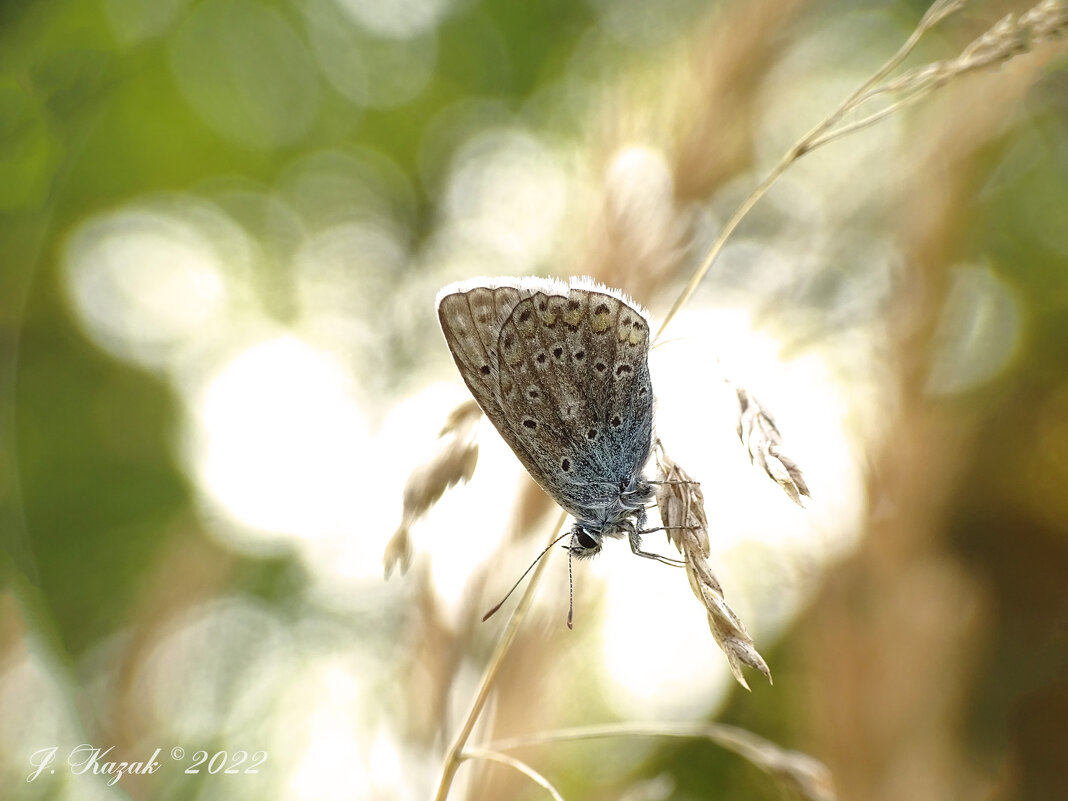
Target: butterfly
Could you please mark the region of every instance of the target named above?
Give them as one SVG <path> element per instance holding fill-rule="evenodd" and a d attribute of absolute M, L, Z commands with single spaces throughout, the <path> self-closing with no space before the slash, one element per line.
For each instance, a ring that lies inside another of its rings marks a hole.
<path fill-rule="evenodd" d="M 648 364 L 650 320 L 646 310 L 621 292 L 584 277 L 563 281 L 533 277 L 478 278 L 445 286 L 437 296 L 437 313 L 449 349 L 464 380 L 479 406 L 537 483 L 574 519 L 567 548 L 572 556 L 589 559 L 601 550 L 605 538 L 627 538 L 634 554 L 672 564 L 678 562 L 641 549 L 647 505 L 655 494 L 655 485 L 643 476 L 653 445 L 653 395 Z"/>

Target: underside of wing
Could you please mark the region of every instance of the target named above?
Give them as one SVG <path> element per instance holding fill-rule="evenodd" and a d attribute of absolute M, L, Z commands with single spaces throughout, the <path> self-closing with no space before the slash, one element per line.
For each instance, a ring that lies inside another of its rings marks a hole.
<path fill-rule="evenodd" d="M 438 313 L 442 328 L 461 375 L 484 412 L 538 483 L 571 514 L 586 518 L 609 505 L 648 460 L 652 436 L 652 396 L 647 363 L 650 323 L 644 310 L 621 293 L 586 278 L 572 278 L 569 285 L 550 279 L 482 278 L 445 287 L 438 296 Z"/>
<path fill-rule="evenodd" d="M 518 290 L 513 287 L 497 287 L 475 286 L 466 290 L 439 295 L 438 312 L 440 325 L 459 372 L 481 408 L 498 430 L 502 428 L 503 414 L 499 389 L 498 344 L 500 326 L 519 300 Z"/>
<path fill-rule="evenodd" d="M 502 328 L 499 343 L 500 394 L 502 410 L 510 428 L 524 432 L 523 442 L 541 474 L 551 477 L 553 495 L 573 514 L 587 515 L 610 504 L 640 471 L 649 455 L 652 432 L 652 401 L 647 362 L 649 325 L 642 314 L 613 295 L 573 288 L 566 297 L 537 293 L 520 301 Z"/>

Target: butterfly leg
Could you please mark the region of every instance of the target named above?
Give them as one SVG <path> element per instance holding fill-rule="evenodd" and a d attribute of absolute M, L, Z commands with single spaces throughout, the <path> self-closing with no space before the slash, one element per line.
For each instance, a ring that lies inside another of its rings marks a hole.
<path fill-rule="evenodd" d="M 634 554 L 639 556 L 657 561 L 671 566 L 680 567 L 685 565 L 684 561 L 675 559 L 650 552 L 644 551 L 641 547 L 641 534 L 650 533 L 665 529 L 661 527 L 647 530 L 639 530 L 636 528 L 632 531 L 628 532 L 628 537 L 631 549 Z"/>

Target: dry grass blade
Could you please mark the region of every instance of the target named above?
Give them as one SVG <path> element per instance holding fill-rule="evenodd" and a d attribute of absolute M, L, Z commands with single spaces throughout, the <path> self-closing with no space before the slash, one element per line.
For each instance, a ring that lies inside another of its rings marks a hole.
<path fill-rule="evenodd" d="M 385 573 L 387 578 L 398 565 L 403 573 L 409 567 L 412 556 L 410 526 L 430 509 L 450 487 L 470 479 L 477 463 L 478 447 L 475 437 L 481 412 L 474 400 L 468 400 L 456 407 L 449 415 L 440 433 L 438 449 L 429 461 L 417 467 L 408 478 L 403 494 L 402 522 L 387 544 L 383 558 Z"/>
<path fill-rule="evenodd" d="M 743 388 L 736 388 L 739 405 L 739 418 L 736 429 L 740 440 L 747 449 L 751 462 L 760 466 L 787 494 L 798 505 L 803 506 L 802 497 L 811 497 L 799 466 L 781 451 L 782 439 L 771 413 Z"/>
<path fill-rule="evenodd" d="M 749 689 L 742 671 L 742 665 L 752 666 L 772 681 L 770 669 L 755 647 L 751 637 L 740 619 L 725 601 L 722 588 L 708 564 L 710 549 L 704 501 L 700 486 L 676 463 L 667 456 L 659 441 L 656 446 L 658 475 L 657 502 L 663 524 L 670 539 L 684 556 L 686 571 L 692 591 L 705 606 L 710 629 L 717 643 L 727 657 L 733 675 L 742 686 Z"/>
<path fill-rule="evenodd" d="M 584 726 L 490 742 L 486 747 L 498 751 L 556 742 L 578 741 L 620 736 L 641 736 L 703 738 L 744 758 L 798 793 L 800 797 L 814 801 L 834 801 L 837 797 L 830 771 L 822 762 L 804 753 L 784 748 L 749 731 L 731 725 L 716 723 L 695 723 L 662 722 L 658 723 L 613 723 Z"/>
<path fill-rule="evenodd" d="M 566 801 L 559 791 L 541 774 L 525 763 L 511 756 L 495 751 L 483 749 L 469 749 L 462 752 L 459 756 L 460 760 L 477 759 L 482 759 L 506 765 L 513 768 L 529 778 L 547 791 L 555 801 Z"/>
<path fill-rule="evenodd" d="M 746 730 L 727 726 L 719 726 L 705 733 L 708 738 L 744 757 L 749 761 L 811 801 L 834 801 L 836 794 L 830 770 L 820 761 L 799 751 L 785 749 Z"/>

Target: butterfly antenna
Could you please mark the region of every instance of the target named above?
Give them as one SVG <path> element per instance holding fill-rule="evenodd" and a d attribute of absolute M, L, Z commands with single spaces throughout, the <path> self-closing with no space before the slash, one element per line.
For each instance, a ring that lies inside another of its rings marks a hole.
<path fill-rule="evenodd" d="M 572 562 L 572 552 L 568 548 L 569 595 L 569 609 L 567 621 L 568 630 L 573 629 L 573 585 Z"/>
<path fill-rule="evenodd" d="M 557 543 L 562 539 L 570 534 L 570 532 L 565 532 L 548 545 L 533 561 L 519 578 L 505 596 L 481 618 L 483 623 L 499 610 L 535 566 L 550 550 Z"/>

